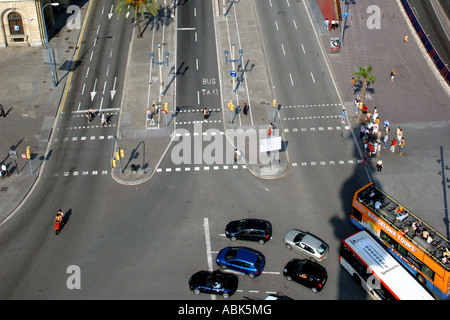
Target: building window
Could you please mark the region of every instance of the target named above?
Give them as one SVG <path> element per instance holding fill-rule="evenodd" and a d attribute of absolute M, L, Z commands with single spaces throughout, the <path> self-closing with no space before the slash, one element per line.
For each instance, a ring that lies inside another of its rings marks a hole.
<path fill-rule="evenodd" d="M 12 36 L 17 35 L 24 35 L 24 31 L 22 18 L 21 15 L 15 12 L 13 12 L 8 15 L 8 20 L 9 24 L 10 32 Z"/>

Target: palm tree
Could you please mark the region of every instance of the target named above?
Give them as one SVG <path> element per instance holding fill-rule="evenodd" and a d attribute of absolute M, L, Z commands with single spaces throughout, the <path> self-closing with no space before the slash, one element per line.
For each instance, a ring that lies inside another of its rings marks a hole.
<path fill-rule="evenodd" d="M 358 70 L 358 71 L 353 73 L 353 75 L 356 75 L 355 81 L 361 81 L 361 77 L 363 82 L 362 86 L 361 95 L 361 101 L 362 105 L 364 105 L 365 95 L 367 87 L 367 83 L 369 80 L 372 85 L 376 82 L 376 78 L 375 77 L 371 75 L 372 69 L 372 65 L 369 65 L 364 68 L 360 66 L 357 66 Z"/>
<path fill-rule="evenodd" d="M 136 23 L 138 27 L 138 33 L 137 38 L 141 38 L 142 34 L 140 22 L 140 17 L 144 15 L 144 11 L 148 11 L 151 15 L 156 16 L 158 15 L 158 11 L 160 8 L 159 4 L 153 0 L 120 0 L 115 10 L 118 13 L 122 13 L 125 18 L 132 8 L 134 11 L 134 16 Z"/>

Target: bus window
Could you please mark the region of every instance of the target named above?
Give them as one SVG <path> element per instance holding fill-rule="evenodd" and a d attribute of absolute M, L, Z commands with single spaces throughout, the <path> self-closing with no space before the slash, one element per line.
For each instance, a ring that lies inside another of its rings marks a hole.
<path fill-rule="evenodd" d="M 429 278 L 433 281 L 434 281 L 435 273 L 434 271 L 424 264 L 422 264 L 421 271 Z"/>

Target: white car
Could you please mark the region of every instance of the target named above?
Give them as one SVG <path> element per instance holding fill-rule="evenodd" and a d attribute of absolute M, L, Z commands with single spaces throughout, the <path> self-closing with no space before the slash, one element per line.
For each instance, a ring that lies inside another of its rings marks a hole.
<path fill-rule="evenodd" d="M 313 261 L 320 261 L 324 260 L 327 256 L 329 251 L 329 246 L 321 240 L 308 232 L 301 231 L 301 230 L 294 229 L 289 231 L 286 235 L 284 239 L 285 244 L 288 249 L 293 249 L 308 257 Z"/>

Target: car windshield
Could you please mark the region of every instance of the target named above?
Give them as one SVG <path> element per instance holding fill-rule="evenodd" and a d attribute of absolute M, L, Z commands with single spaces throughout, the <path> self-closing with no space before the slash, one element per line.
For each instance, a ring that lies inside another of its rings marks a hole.
<path fill-rule="evenodd" d="M 295 242 L 301 242 L 305 235 L 306 234 L 301 232 L 295 236 L 294 241 Z"/>
<path fill-rule="evenodd" d="M 327 246 L 326 245 L 322 243 L 318 249 L 316 250 L 321 254 L 322 254 L 327 250 Z"/>
<path fill-rule="evenodd" d="M 237 225 L 236 230 L 239 231 L 243 230 L 245 226 L 246 220 L 240 220 Z"/>
<path fill-rule="evenodd" d="M 213 274 L 211 274 L 207 276 L 205 284 L 206 287 L 213 287 L 213 285 L 216 281 L 216 276 Z"/>
<path fill-rule="evenodd" d="M 260 268 L 261 262 L 262 261 L 261 257 L 258 256 L 257 260 L 254 265 L 255 268 L 258 269 Z"/>
<path fill-rule="evenodd" d="M 230 249 L 226 252 L 225 259 L 226 261 L 235 259 L 236 256 L 239 250 L 240 249 Z"/>

